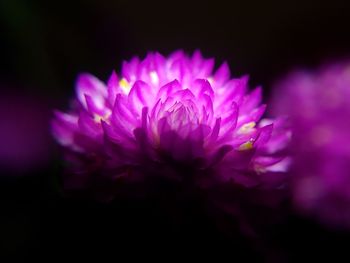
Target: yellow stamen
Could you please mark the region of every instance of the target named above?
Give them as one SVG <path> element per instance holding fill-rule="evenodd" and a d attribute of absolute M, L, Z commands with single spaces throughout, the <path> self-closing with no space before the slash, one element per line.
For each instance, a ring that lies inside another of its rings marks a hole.
<path fill-rule="evenodd" d="M 111 114 L 112 113 L 107 113 L 103 116 L 102 116 L 98 114 L 94 114 L 94 120 L 96 123 L 100 123 L 102 120 L 108 123 L 110 121 L 108 120 Z"/>
<path fill-rule="evenodd" d="M 131 88 L 131 86 L 129 82 L 124 78 L 123 78 L 119 81 L 119 85 L 126 95 L 127 94 L 128 94 Z"/>
<path fill-rule="evenodd" d="M 252 131 L 253 129 L 256 125 L 256 123 L 254 122 L 251 122 L 247 123 L 241 126 L 239 130 L 236 132 L 239 134 L 246 134 Z"/>
<path fill-rule="evenodd" d="M 239 146 L 238 150 L 240 151 L 244 151 L 249 150 L 253 148 L 253 141 L 248 141 L 244 143 Z"/>

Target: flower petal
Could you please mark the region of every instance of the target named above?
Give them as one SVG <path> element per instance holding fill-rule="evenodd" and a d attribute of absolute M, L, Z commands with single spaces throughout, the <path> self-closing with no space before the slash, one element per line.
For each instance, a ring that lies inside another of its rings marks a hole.
<path fill-rule="evenodd" d="M 215 73 L 214 76 L 214 82 L 216 87 L 220 87 L 222 86 L 229 80 L 230 76 L 230 72 L 229 67 L 227 63 L 228 62 L 224 62 Z"/>
<path fill-rule="evenodd" d="M 154 94 L 154 90 L 146 83 L 142 81 L 139 80 L 135 82 L 135 83 L 131 89 L 128 96 L 128 102 L 135 116 L 140 116 L 143 107 L 153 105 L 155 96 Z"/>
<path fill-rule="evenodd" d="M 79 101 L 83 106 L 86 110 L 87 108 L 86 98 L 85 95 L 91 96 L 90 97 L 92 98 L 92 102 L 97 109 L 103 110 L 105 106 L 105 99 L 107 96 L 107 89 L 105 85 L 99 79 L 89 74 L 85 73 L 79 75 L 76 86 L 76 91 L 77 97 Z"/>

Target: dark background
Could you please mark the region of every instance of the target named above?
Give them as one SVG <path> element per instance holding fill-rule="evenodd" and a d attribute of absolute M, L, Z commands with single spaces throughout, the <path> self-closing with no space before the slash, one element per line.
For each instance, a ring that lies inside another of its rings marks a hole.
<path fill-rule="evenodd" d="M 262 261 L 262 253 L 251 247 L 248 240 L 231 234 L 227 235 L 217 230 L 215 224 L 194 205 L 184 208 L 186 214 L 181 222 L 171 222 L 171 217 L 163 216 L 162 209 L 150 201 L 140 202 L 119 201 L 111 205 L 102 205 L 91 201 L 67 199 L 60 194 L 57 178 L 63 169 L 59 152 L 49 134 L 49 122 L 52 108 L 65 109 L 73 91 L 75 78 L 80 71 L 88 71 L 105 81 L 113 69 L 119 70 L 122 60 L 137 54 L 143 56 L 150 50 L 156 50 L 166 55 L 173 50 L 181 48 L 189 52 L 199 48 L 205 56 L 217 58 L 217 62 L 228 61 L 234 76 L 250 74 L 252 86 L 262 84 L 267 96 L 271 91 L 274 81 L 292 69 L 300 66 L 313 67 L 333 59 L 347 57 L 350 53 L 350 1 L 221 1 L 116 1 L 94 0 L 78 1 L 0 0 L 0 84 L 2 97 L 0 101 L 1 119 L 8 117 L 13 128 L 19 134 L 12 139 L 17 142 L 24 138 L 21 148 L 24 158 L 18 158 L 12 153 L 13 160 L 4 159 L 1 163 L 0 206 L 0 245 L 1 255 L 26 258 L 36 255 L 52 258 L 60 256 L 67 259 L 71 253 L 80 257 L 93 255 L 113 255 L 117 260 L 120 255 L 154 257 L 162 251 L 168 252 L 166 259 L 181 255 L 187 250 L 202 255 L 229 255 L 233 260 L 243 256 L 245 261 L 255 260 Z M 269 261 L 276 260 L 298 261 L 318 257 L 347 257 L 346 246 L 350 240 L 348 232 L 337 230 L 330 230 L 311 221 L 290 215 L 284 223 L 270 227 L 266 232 L 267 239 L 276 255 L 266 256 Z M 31 160 L 33 148 L 46 158 L 36 158 L 30 166 L 22 159 Z M 2 146 L 8 141 L 5 135 L 1 137 Z M 141 252 L 142 248 L 147 248 L 147 253 Z"/>

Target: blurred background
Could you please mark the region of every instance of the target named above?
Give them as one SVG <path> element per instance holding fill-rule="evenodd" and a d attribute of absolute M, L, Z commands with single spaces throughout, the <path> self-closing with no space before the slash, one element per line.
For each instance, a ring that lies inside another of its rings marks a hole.
<path fill-rule="evenodd" d="M 35 255 L 67 256 L 71 251 L 77 255 L 106 254 L 116 255 L 122 251 L 128 255 L 123 248 L 140 249 L 153 238 L 158 239 L 148 251 L 148 256 L 153 256 L 166 247 L 170 255 L 175 255 L 185 247 L 192 251 L 192 245 L 197 243 L 206 248 L 218 245 L 218 254 L 227 254 L 233 257 L 243 256 L 248 260 L 263 261 L 261 253 L 250 248 L 247 240 L 218 233 L 215 227 L 193 207 L 186 208 L 191 212 L 180 226 L 176 226 L 167 219 L 162 218 L 156 206 L 124 203 L 115 205 L 118 209 L 82 200 L 71 200 L 63 197 L 59 190 L 58 176 L 63 170 L 60 153 L 50 136 L 49 123 L 53 109 L 66 109 L 70 98 L 73 94 L 75 79 L 78 73 L 87 71 L 105 81 L 113 69 L 119 71 L 122 61 L 136 55 L 144 56 L 149 50 L 158 51 L 166 55 L 179 48 L 189 52 L 199 48 L 205 56 L 217 58 L 217 63 L 228 61 L 233 77 L 249 73 L 252 86 L 263 85 L 266 98 L 275 81 L 290 70 L 300 66 L 313 67 L 332 59 L 348 57 L 350 53 L 350 2 L 337 0 L 307 1 L 296 0 L 292 1 L 197 1 L 183 0 L 169 1 L 87 0 L 83 1 L 1 0 L 0 5 L 0 88 L 0 245 L 1 255 L 26 258 Z M 318 256 L 333 258 L 337 256 L 350 258 L 346 251 L 350 235 L 344 231 L 327 229 L 305 219 L 290 215 L 285 223 L 271 227 L 267 232 L 268 239 L 284 260 L 291 262 Z M 198 254 L 205 255 L 211 250 L 199 249 Z M 163 248 L 156 249 L 161 243 Z"/>

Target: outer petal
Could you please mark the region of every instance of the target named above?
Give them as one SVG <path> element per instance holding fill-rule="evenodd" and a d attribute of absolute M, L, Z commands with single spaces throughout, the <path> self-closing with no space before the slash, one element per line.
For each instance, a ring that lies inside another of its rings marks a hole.
<path fill-rule="evenodd" d="M 192 73 L 195 79 L 196 78 L 203 79 L 207 79 L 211 75 L 214 65 L 215 62 L 214 59 L 204 59 L 200 51 L 198 50 L 196 50 L 193 55 L 191 61 L 192 69 Z"/>
<path fill-rule="evenodd" d="M 133 137 L 133 130 L 138 124 L 139 123 L 133 114 L 128 107 L 127 98 L 124 97 L 120 95 L 117 95 L 115 103 L 111 117 L 111 123 L 116 131 L 122 136 L 127 137 Z"/>
<path fill-rule="evenodd" d="M 110 108 L 112 108 L 115 102 L 116 97 L 118 93 L 122 93 L 118 83 L 118 78 L 117 74 L 113 71 L 107 83 L 108 96 L 108 100 Z"/>
<path fill-rule="evenodd" d="M 157 51 L 154 55 L 154 69 L 157 74 L 159 82 L 158 88 L 164 85 L 168 82 L 167 75 L 166 63 L 166 59 L 160 54 Z"/>
<path fill-rule="evenodd" d="M 222 86 L 229 80 L 230 76 L 230 71 L 227 62 L 224 62 L 215 73 L 214 76 L 214 82 L 216 87 L 220 87 Z"/>
<path fill-rule="evenodd" d="M 91 115 L 84 111 L 81 111 L 79 117 L 78 126 L 79 124 L 80 131 L 81 131 L 86 135 L 93 138 L 94 137 L 96 137 L 102 133 L 102 128 L 100 122 L 96 121 Z"/>
<path fill-rule="evenodd" d="M 235 129 L 236 128 L 239 111 L 239 109 L 236 103 L 232 101 L 230 110 L 223 115 L 221 117 L 220 131 L 219 134 L 220 140 L 226 140 L 227 134 L 230 138 L 231 137 L 233 136 L 233 132 Z"/>
<path fill-rule="evenodd" d="M 248 113 L 260 105 L 261 103 L 262 96 L 262 92 L 261 87 L 258 87 L 247 96 L 244 99 L 240 108 L 243 114 L 244 113 Z"/>
<path fill-rule="evenodd" d="M 107 96 L 107 89 L 105 85 L 99 80 L 95 77 L 89 74 L 85 73 L 80 75 L 79 75 L 76 86 L 76 91 L 77 97 L 79 101 L 86 110 L 87 108 L 86 95 L 90 96 L 92 100 L 92 104 L 98 109 L 102 111 L 104 110 L 105 106 L 105 100 Z"/>
<path fill-rule="evenodd" d="M 52 130 L 53 134 L 56 139 L 62 146 L 69 147 L 73 149 L 77 150 L 77 148 L 74 141 L 74 135 L 78 129 L 78 117 L 74 115 L 66 114 L 55 110 L 54 115 L 55 113 L 55 118 L 52 122 Z"/>
<path fill-rule="evenodd" d="M 215 95 L 216 93 L 214 104 L 215 111 L 219 112 L 219 113 L 227 111 L 226 110 L 226 106 L 229 105 L 233 101 L 237 103 L 239 105 L 241 104 L 245 93 L 247 88 L 248 77 L 246 76 L 239 79 L 232 79 L 226 83 L 223 87 L 216 89 L 215 90 Z"/>
<path fill-rule="evenodd" d="M 124 61 L 122 65 L 122 76 L 123 76 L 130 82 L 132 82 L 139 78 L 139 73 L 138 75 L 139 67 L 138 69 L 140 61 L 138 57 L 133 57 L 130 62 Z"/>

